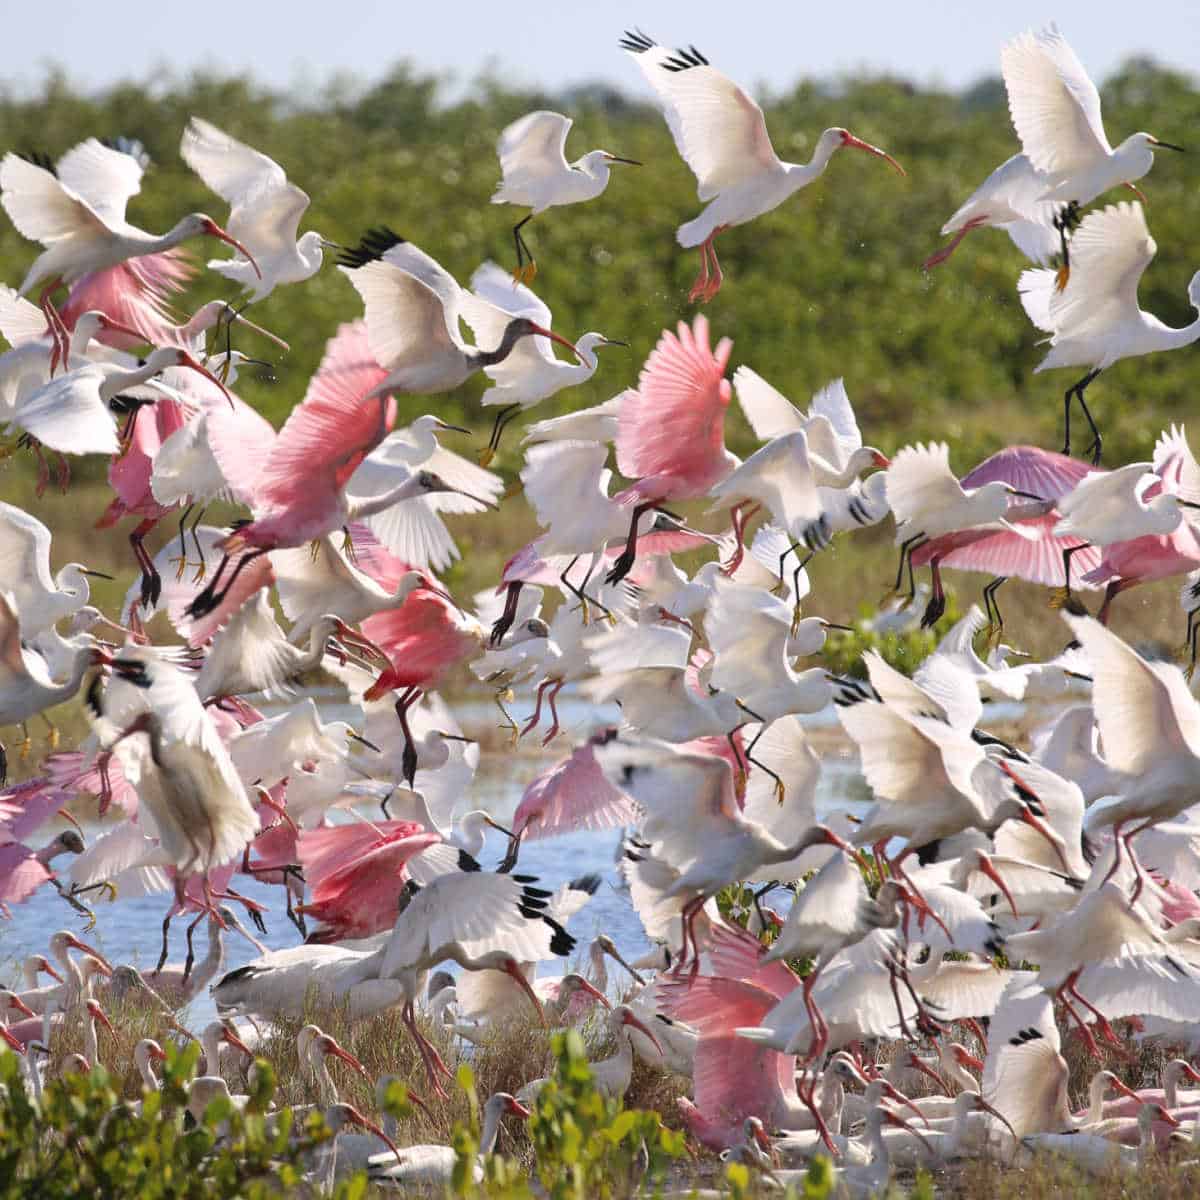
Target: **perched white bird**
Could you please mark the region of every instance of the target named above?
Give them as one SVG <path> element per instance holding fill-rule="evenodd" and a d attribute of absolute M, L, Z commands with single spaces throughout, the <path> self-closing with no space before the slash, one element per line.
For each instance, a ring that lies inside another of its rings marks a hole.
<path fill-rule="evenodd" d="M 589 200 L 599 196 L 608 186 L 611 163 L 643 165 L 635 160 L 614 155 L 604 150 L 591 151 L 572 164 L 565 159 L 565 145 L 573 120 L 553 111 L 540 110 L 529 113 L 513 122 L 502 131 L 496 145 L 503 177 L 491 200 L 493 204 L 510 203 L 533 210 L 512 228 L 518 264 L 513 274 L 514 280 L 529 284 L 536 275 L 536 263 L 521 234 L 522 226 L 548 208 Z"/>
<path fill-rule="evenodd" d="M 679 152 L 697 178 L 699 200 L 710 202 L 701 215 L 680 227 L 676 237 L 682 247 L 701 246 L 702 268 L 688 299 L 706 301 L 715 296 L 723 280 L 714 245 L 715 237 L 727 228 L 747 222 L 771 210 L 822 175 L 835 151 L 845 147 L 858 148 L 885 159 L 903 176 L 904 170 L 889 154 L 840 128 L 825 129 L 818 140 L 809 164 L 783 163 L 774 152 L 761 108 L 742 88 L 710 66 L 707 59 L 693 47 L 670 52 L 639 31 L 626 33 L 619 44 L 632 56 L 663 103 L 667 122 Z"/>
<path fill-rule="evenodd" d="M 1185 327 L 1173 328 L 1139 307 L 1137 294 L 1140 279 L 1157 250 L 1140 203 L 1123 203 L 1087 214 L 1073 237 L 1070 281 L 1060 291 L 1054 271 L 1034 268 L 1022 273 L 1017 287 L 1027 315 L 1035 326 L 1049 334 L 1050 349 L 1034 372 L 1063 367 L 1087 367 L 1087 373 L 1066 391 L 1064 453 L 1070 453 L 1070 416 L 1072 396 L 1077 397 L 1094 439 L 1092 444 L 1093 460 L 1098 463 L 1103 440 L 1084 400 L 1084 392 L 1100 372 L 1125 358 L 1184 347 L 1200 340 L 1200 315 Z M 1198 270 L 1188 283 L 1188 302 L 1200 314 L 1200 275 Z"/>
<path fill-rule="evenodd" d="M 288 181 L 283 169 L 271 158 L 235 139 L 202 118 L 192 116 L 180 144 L 180 155 L 208 186 L 231 206 L 227 232 L 241 243 L 252 260 L 212 261 L 207 266 L 248 290 L 251 303 L 265 298 L 277 285 L 302 282 L 316 273 L 322 266 L 322 247 L 340 248 L 313 230 L 297 238 L 299 224 L 310 203 L 307 193 Z"/>

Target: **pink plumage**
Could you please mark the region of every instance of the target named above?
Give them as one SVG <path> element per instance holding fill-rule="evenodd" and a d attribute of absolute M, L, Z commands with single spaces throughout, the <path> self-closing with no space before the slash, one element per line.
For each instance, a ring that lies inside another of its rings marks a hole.
<path fill-rule="evenodd" d="M 677 335 L 665 330 L 642 369 L 636 389 L 625 392 L 620 407 L 616 445 L 618 466 L 623 475 L 638 481 L 617 498 L 662 501 L 702 496 L 731 471 L 737 462 L 724 448 L 724 418 L 733 392 L 724 375 L 732 349 L 732 340 L 723 337 L 714 351 L 710 346 L 707 318 L 697 314 L 692 329 L 680 321 Z"/>
<path fill-rule="evenodd" d="M 375 699 L 390 690 L 413 687 L 429 690 L 437 687 L 459 664 L 479 651 L 481 644 L 480 633 L 470 629 L 452 604 L 441 596 L 423 588 L 412 592 L 400 607 L 372 615 L 362 623 L 363 633 L 385 651 L 391 664 L 367 693 L 367 699 Z"/>

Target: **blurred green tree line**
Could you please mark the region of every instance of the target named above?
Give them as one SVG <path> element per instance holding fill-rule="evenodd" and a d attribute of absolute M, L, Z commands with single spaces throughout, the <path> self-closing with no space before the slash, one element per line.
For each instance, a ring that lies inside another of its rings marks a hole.
<path fill-rule="evenodd" d="M 164 73 L 89 96 L 55 72 L 34 92 L 0 91 L 0 148 L 60 153 L 88 135 L 138 137 L 155 162 L 130 208 L 131 221 L 158 232 L 196 208 L 224 221 L 227 211 L 178 158 L 179 137 L 190 113 L 199 114 L 276 158 L 313 199 L 305 227 L 347 243 L 371 225 L 387 224 L 438 258 L 464 283 L 481 260 L 513 264 L 511 228 L 521 211 L 488 203 L 499 175 L 494 146 L 502 126 L 532 108 L 553 107 L 576 118 L 567 151 L 571 159 L 598 146 L 646 164 L 618 171 L 600 200 L 545 213 L 526 229 L 541 269 L 535 288 L 550 304 L 558 330 L 572 337 L 592 328 L 632 343 L 630 351 L 608 351 L 594 380 L 545 404 L 538 416 L 596 403 L 632 384 L 660 329 L 691 313 L 686 297 L 699 257 L 675 245 L 674 229 L 699 211 L 692 176 L 680 160 L 657 108 L 640 95 L 633 70 L 628 92 L 588 85 L 557 95 L 511 89 L 491 76 L 455 90 L 409 63 L 370 87 L 339 79 L 304 95 L 270 91 L 249 78 Z M 882 77 L 802 82 L 788 94 L 760 96 L 777 151 L 785 160 L 806 161 L 822 128 L 839 124 L 893 153 L 909 171 L 903 179 L 866 154 L 838 154 L 824 177 L 768 216 L 726 234 L 719 245 L 727 286 L 707 310 L 716 332 L 735 339 L 734 363 L 746 362 L 799 403 L 832 376 L 844 375 L 867 437 L 888 451 L 913 438 L 946 437 L 962 470 L 999 445 L 1023 440 L 1057 448 L 1067 372 L 1032 376 L 1041 352 L 1015 292 L 1024 260 L 1001 232 L 973 233 L 950 262 L 926 277 L 919 263 L 942 242 L 937 229 L 996 164 L 1018 149 L 998 79 L 956 94 Z M 277 423 L 301 397 L 329 334 L 362 311 L 357 295 L 329 264 L 314 280 L 278 291 L 251 314 L 292 343 L 273 384 L 244 378 L 238 390 Z M 1090 393 L 1111 459 L 1147 457 L 1163 424 L 1187 417 L 1195 358 L 1186 351 L 1126 362 L 1098 381 Z M 1200 258 L 1193 236 L 1200 165 L 1198 154 L 1164 155 L 1142 184 L 1159 253 L 1144 279 L 1140 302 L 1171 325 L 1191 320 L 1184 288 Z M 1101 89 L 1114 141 L 1139 128 L 1186 144 L 1200 125 L 1200 94 L 1193 79 L 1133 59 Z M 476 380 L 451 397 L 403 401 L 401 418 L 431 409 L 483 426 Z M 37 250 L 0 217 L 2 278 L 17 285 Z M 198 280 L 188 304 L 228 292 L 226 281 L 212 273 Z M 729 429 L 734 446 L 747 447 L 749 432 L 736 414 Z M 244 334 L 240 347 L 251 354 L 269 350 Z"/>

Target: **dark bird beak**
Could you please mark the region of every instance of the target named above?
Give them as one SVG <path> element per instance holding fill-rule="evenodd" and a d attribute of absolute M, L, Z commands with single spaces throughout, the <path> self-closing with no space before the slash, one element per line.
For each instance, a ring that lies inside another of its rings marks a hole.
<path fill-rule="evenodd" d="M 81 574 L 90 577 L 96 577 L 111 581 L 115 578 L 103 572 L 92 569 L 85 568 L 81 568 Z"/>
<path fill-rule="evenodd" d="M 609 154 L 608 157 L 609 162 L 640 166 L 644 164 L 640 161 Z M 1161 145 L 1165 145 L 1165 143 L 1158 143 Z M 1179 147 L 1171 147 L 1177 149 Z"/>
<path fill-rule="evenodd" d="M 1178 145 L 1169 143 L 1156 139 L 1155 138 L 1153 143 L 1156 148 L 1164 148 L 1179 152 L 1185 152 L 1184 148 Z"/>

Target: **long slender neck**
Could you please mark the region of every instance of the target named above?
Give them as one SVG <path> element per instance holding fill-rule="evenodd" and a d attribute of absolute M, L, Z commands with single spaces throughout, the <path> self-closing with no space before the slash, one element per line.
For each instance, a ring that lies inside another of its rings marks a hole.
<path fill-rule="evenodd" d="M 423 490 L 415 475 L 402 483 L 380 495 L 359 500 L 349 500 L 347 506 L 347 520 L 352 521 L 366 517 L 385 510 L 395 504 L 422 494 Z"/>
<path fill-rule="evenodd" d="M 1184 347 L 1194 343 L 1200 339 L 1200 315 L 1186 326 L 1176 328 L 1158 322 L 1155 329 L 1157 345 L 1155 349 L 1174 349 Z"/>
<path fill-rule="evenodd" d="M 1089 1105 L 1087 1119 L 1088 1124 L 1095 1124 L 1103 1119 L 1103 1103 L 1107 1084 L 1101 1075 L 1096 1075 L 1092 1079 L 1089 1090 Z"/>
<path fill-rule="evenodd" d="M 192 973 L 185 990 L 189 997 L 195 997 L 204 991 L 208 983 L 222 968 L 224 957 L 224 939 L 220 928 L 215 921 L 209 924 L 210 934 L 208 948 L 205 958 Z"/>
<path fill-rule="evenodd" d="M 151 1091 L 157 1091 L 159 1086 L 158 1079 L 154 1073 L 147 1055 L 141 1054 L 137 1060 L 137 1066 L 145 1089 Z"/>
<path fill-rule="evenodd" d="M 514 321 L 509 323 L 506 327 L 499 346 L 493 351 L 476 350 L 468 355 L 473 366 L 481 368 L 496 364 L 508 357 L 517 342 L 524 334 Z"/>
<path fill-rule="evenodd" d="M 833 155 L 839 147 L 839 143 L 822 138 L 818 142 L 811 159 L 805 164 L 784 164 L 785 172 L 793 191 L 805 186 L 823 174 Z"/>
<path fill-rule="evenodd" d="M 479 1155 L 490 1155 L 493 1151 L 498 1137 L 501 1115 L 500 1110 L 490 1106 L 486 1114 L 479 1147 Z"/>
<path fill-rule="evenodd" d="M 321 1055 L 316 1073 L 321 1097 L 321 1103 L 326 1106 L 333 1105 L 339 1103 L 339 1097 L 336 1086 L 333 1081 L 328 1068 L 326 1057 Z"/>
<path fill-rule="evenodd" d="M 146 363 L 134 369 L 114 372 L 108 375 L 99 386 L 101 400 L 106 403 L 124 390 L 141 384 L 161 373 L 163 367 Z"/>

